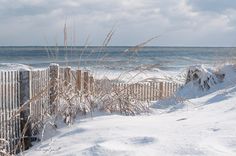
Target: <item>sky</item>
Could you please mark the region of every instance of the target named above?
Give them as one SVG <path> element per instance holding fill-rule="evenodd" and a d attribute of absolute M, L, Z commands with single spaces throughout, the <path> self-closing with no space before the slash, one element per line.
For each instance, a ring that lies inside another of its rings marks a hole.
<path fill-rule="evenodd" d="M 143 42 L 155 36 L 160 36 L 148 44 L 148 46 L 232 46 L 236 46 L 236 0 L 0 0 L 0 46 L 30 46 L 53 45 L 63 45 L 64 28 L 65 22 L 67 26 L 68 45 L 85 45 L 86 41 L 90 45 L 102 45 L 107 34 L 114 28 L 114 34 L 109 45 L 114 46 L 132 46 Z"/>

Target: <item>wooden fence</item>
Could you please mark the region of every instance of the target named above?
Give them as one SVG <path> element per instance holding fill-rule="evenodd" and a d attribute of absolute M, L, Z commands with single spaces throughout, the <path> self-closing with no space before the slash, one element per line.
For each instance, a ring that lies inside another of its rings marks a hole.
<path fill-rule="evenodd" d="M 111 81 L 107 79 L 102 79 L 104 80 L 96 80 L 95 85 L 95 92 L 97 96 L 102 95 L 113 93 L 114 93 L 120 96 L 123 95 L 129 96 L 132 100 L 133 99 L 141 101 L 155 101 L 169 97 L 173 95 L 181 86 L 182 85 L 174 82 L 156 81 L 145 82 L 131 83 L 115 82 L 111 82 Z"/>
<path fill-rule="evenodd" d="M 20 105 L 19 96 L 19 80 L 18 82 L 19 76 L 19 72 L 17 71 L 0 71 L 0 138 L 2 138 L 2 140 L 0 140 L 0 151 L 2 149 L 1 148 L 7 150 L 5 151 L 9 151 L 14 148 L 14 144 L 15 146 L 18 141 L 19 136 L 20 138 L 19 128 L 20 130 L 20 116 L 16 116 L 15 113 L 18 109 Z"/>
<path fill-rule="evenodd" d="M 69 67 L 60 67 L 56 64 L 52 64 L 49 68 L 45 69 L 38 69 L 14 71 L 0 71 L 0 151 L 4 151 L 7 153 L 15 154 L 22 149 L 26 149 L 30 146 L 31 142 L 33 136 L 38 133 L 42 126 L 45 117 L 45 113 L 55 113 L 55 108 L 53 105 L 59 92 L 60 87 L 58 86 L 64 85 L 66 86 L 70 84 L 69 88 L 76 91 L 81 92 L 81 94 L 85 94 L 92 93 L 93 85 L 93 77 L 86 71 L 78 70 L 74 71 Z M 0 152 L 0 156 L 5 154 Z M 81 96 L 81 101 L 83 100 L 83 96 Z"/>
<path fill-rule="evenodd" d="M 15 146 L 21 143 L 19 139 L 23 137 L 21 133 L 25 130 L 23 128 L 27 122 L 29 115 L 31 119 L 31 123 L 32 127 L 36 127 L 33 125 L 38 125 L 38 122 L 42 120 L 42 116 L 44 109 L 42 108 L 47 108 L 48 102 L 48 92 L 44 89 L 48 87 L 48 78 L 49 80 L 48 73 L 48 69 L 44 70 L 38 70 L 26 71 L 28 70 L 20 71 L 0 71 L 0 139 L 1 137 L 0 146 L 0 152 L 3 148 L 6 153 L 14 154 L 19 151 L 20 147 Z M 40 98 L 35 98 L 41 92 L 42 92 Z M 34 98 L 34 100 L 28 103 L 26 102 Z M 24 104 L 28 104 L 27 105 L 23 107 Z M 27 136 L 29 133 L 27 130 Z"/>
<path fill-rule="evenodd" d="M 133 98 L 137 100 L 144 101 L 155 101 L 172 96 L 180 87 L 182 85 L 172 82 L 146 82 L 144 83 L 136 83 L 132 84 L 120 83 L 112 83 L 112 87 L 114 92 L 116 92 L 128 95 Z"/>
<path fill-rule="evenodd" d="M 6 153 L 15 154 L 22 150 L 29 148 L 31 143 L 32 137 L 37 134 L 42 127 L 45 116 L 44 114 L 47 113 L 51 114 L 56 113 L 58 102 L 58 95 L 62 92 L 68 92 L 68 89 L 80 94 L 79 101 L 84 101 L 87 95 L 98 96 L 101 88 L 106 91 L 119 92 L 128 95 L 141 101 L 153 101 L 170 96 L 181 86 L 179 84 L 166 82 L 155 82 L 131 84 L 119 83 L 108 83 L 108 85 L 103 81 L 94 80 L 93 76 L 88 71 L 76 70 L 72 70 L 71 67 L 60 67 L 56 64 L 52 64 L 46 69 L 38 69 L 14 71 L 0 71 L 0 151 L 5 151 Z M 0 156 L 5 154 L 0 153 Z M 99 84 L 99 87 L 95 87 Z"/>
<path fill-rule="evenodd" d="M 32 129 L 32 135 L 36 135 L 39 129 L 43 126 L 42 123 L 43 120 L 45 116 L 44 115 L 48 109 L 49 107 L 50 102 L 49 99 L 50 99 L 49 94 L 49 69 L 46 69 L 42 70 L 32 70 L 30 74 L 30 90 L 29 88 L 30 94 L 29 100 L 30 99 L 34 98 L 33 99 L 30 103 L 30 109 L 29 109 L 31 125 Z"/>

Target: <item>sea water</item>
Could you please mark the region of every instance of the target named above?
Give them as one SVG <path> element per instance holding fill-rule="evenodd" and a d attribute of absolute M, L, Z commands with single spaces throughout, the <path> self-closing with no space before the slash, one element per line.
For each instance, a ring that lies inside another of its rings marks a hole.
<path fill-rule="evenodd" d="M 61 65 L 69 65 L 73 67 L 78 67 L 87 68 L 93 70 L 109 70 L 113 71 L 132 70 L 138 68 L 148 68 L 153 71 L 160 69 L 160 70 L 173 71 L 181 69 L 197 64 L 204 64 L 213 65 L 230 61 L 236 61 L 236 48 L 230 47 L 145 47 L 141 48 L 125 47 L 120 46 L 118 47 L 42 47 L 16 47 L 0 47 L 0 67 L 3 68 L 13 64 L 21 64 L 28 65 L 34 67 L 47 67 L 51 63 L 58 63 Z"/>

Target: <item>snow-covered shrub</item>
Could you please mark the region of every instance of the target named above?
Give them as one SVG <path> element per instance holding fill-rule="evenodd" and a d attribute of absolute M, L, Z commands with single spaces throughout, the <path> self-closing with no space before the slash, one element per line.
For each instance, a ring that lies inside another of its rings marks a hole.
<path fill-rule="evenodd" d="M 60 84 L 57 100 L 55 100 L 57 107 L 56 117 L 57 116 L 59 116 L 63 118 L 64 122 L 65 123 L 69 125 L 70 123 L 71 125 L 79 112 L 82 112 L 82 114 L 86 114 L 86 112 L 88 112 L 89 107 L 87 103 L 81 100 L 82 98 L 82 96 L 89 96 L 85 94 L 80 93 L 82 92 L 77 91 L 73 88 L 71 83 L 70 83 L 66 85 Z"/>
<path fill-rule="evenodd" d="M 9 155 L 11 154 L 6 151 L 6 146 L 9 146 L 9 142 L 7 140 L 0 138 L 0 155 Z"/>
<path fill-rule="evenodd" d="M 148 103 L 143 102 L 136 99 L 127 94 L 126 95 L 119 93 L 112 92 L 114 93 L 104 95 L 102 99 L 99 101 L 99 105 L 98 106 L 100 111 L 103 111 L 111 113 L 115 112 L 124 115 L 136 115 L 149 112 L 149 110 Z"/>
<path fill-rule="evenodd" d="M 198 87 L 203 90 L 207 90 L 218 83 L 222 82 L 224 80 L 225 74 L 211 69 L 206 67 L 202 65 L 196 65 L 198 66 L 193 66 L 189 67 L 187 74 L 186 83 L 184 84 L 192 83 L 196 86 L 200 86 Z"/>
<path fill-rule="evenodd" d="M 99 90 L 98 94 L 97 98 L 98 97 L 96 101 L 98 110 L 107 112 L 112 113 L 114 112 L 119 113 L 123 115 L 136 115 L 141 113 L 145 113 L 149 112 L 149 108 L 148 103 L 138 100 L 137 97 L 133 97 L 128 93 L 124 93 L 123 91 L 119 91 L 113 88 L 111 81 L 107 79 L 104 79 L 100 81 L 100 82 L 96 84 L 98 89 L 96 90 Z"/>

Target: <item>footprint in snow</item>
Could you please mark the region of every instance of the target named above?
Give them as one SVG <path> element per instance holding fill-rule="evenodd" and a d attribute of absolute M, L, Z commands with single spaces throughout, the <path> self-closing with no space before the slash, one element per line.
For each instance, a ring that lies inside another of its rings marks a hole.
<path fill-rule="evenodd" d="M 128 143 L 127 141 L 128 145 L 130 143 L 136 145 L 144 145 L 154 143 L 155 139 L 156 138 L 150 137 L 135 137 L 128 139 Z"/>
<path fill-rule="evenodd" d="M 177 119 L 176 121 L 180 121 L 187 120 L 187 118 L 179 118 L 181 119 Z"/>
<path fill-rule="evenodd" d="M 216 132 L 220 130 L 219 128 L 212 128 L 209 130 L 213 130 L 211 131 Z"/>

